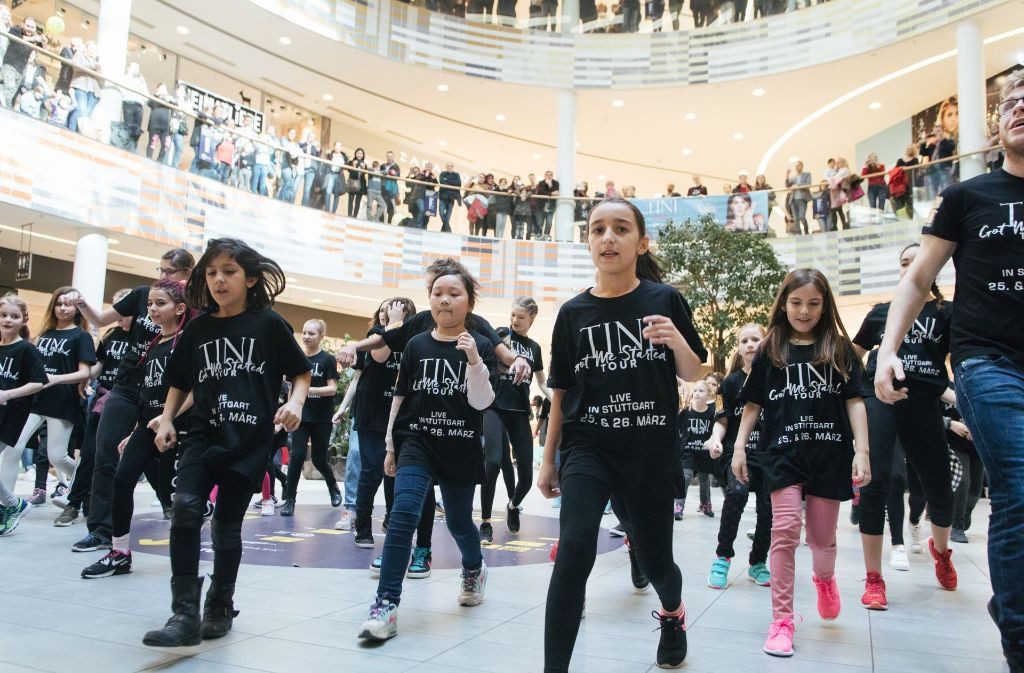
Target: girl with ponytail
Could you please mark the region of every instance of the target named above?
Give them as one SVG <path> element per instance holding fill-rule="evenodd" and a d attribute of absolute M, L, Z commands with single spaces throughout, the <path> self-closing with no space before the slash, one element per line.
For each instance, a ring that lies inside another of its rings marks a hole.
<path fill-rule="evenodd" d="M 953 518 L 953 493 L 950 475 L 948 446 L 943 423 L 943 406 L 941 400 L 949 385 L 946 363 L 950 350 L 952 303 L 945 301 L 935 282 L 932 288 L 933 299 L 925 304 L 898 350 L 906 378 L 900 383 L 907 397 L 891 405 L 877 399 L 870 383 L 875 377 L 878 353 L 890 307 L 888 302 L 876 305 L 867 316 L 852 343 L 859 357 L 868 354 L 866 396 L 872 480 L 860 493 L 859 521 L 867 578 L 862 603 L 867 609 L 884 610 L 888 608 L 886 589 L 881 566 L 886 505 L 894 488 L 893 497 L 903 498 L 903 482 L 893 464 L 897 438 L 924 491 L 931 524 L 931 538 L 926 545 L 934 561 L 937 581 L 943 589 L 951 591 L 958 585 L 948 546 Z M 903 522 L 901 517 L 889 520 L 893 538 L 889 567 L 895 570 L 909 570 L 910 566 L 903 540 Z M 920 244 L 912 243 L 901 251 L 899 261 L 901 279 L 916 257 Z M 921 552 L 920 527 L 911 523 L 911 551 Z"/>
<path fill-rule="evenodd" d="M 159 421 L 167 391 L 164 373 L 168 360 L 178 341 L 181 331 L 196 312 L 186 304 L 185 283 L 181 281 L 159 280 L 150 288 L 148 302 L 148 317 L 160 331 L 145 347 L 137 361 L 124 361 L 121 366 L 136 368 L 142 381 L 140 392 L 140 415 L 138 423 L 130 435 L 122 440 L 118 447 L 121 457 L 115 473 L 112 506 L 112 549 L 107 555 L 83 570 L 81 576 L 86 579 L 131 573 L 130 526 L 134 505 L 134 491 L 141 475 L 155 457 L 160 460 L 160 501 L 169 507 L 176 455 L 175 451 L 159 452 L 155 444 L 155 429 Z M 181 426 L 191 402 L 187 400 L 175 423 Z"/>
<path fill-rule="evenodd" d="M 685 615 L 681 595 L 681 576 L 672 553 L 674 480 L 681 470 L 677 445 L 677 379 L 694 380 L 707 353 L 693 326 L 690 309 L 678 291 L 661 283 L 662 271 L 651 251 L 642 213 L 626 200 L 614 198 L 602 201 L 590 211 L 587 226 L 588 245 L 596 270 L 595 285 L 564 304 L 557 315 L 552 338 L 549 384 L 552 393 L 550 418 L 538 486 L 547 498 L 561 495 L 559 549 L 548 592 L 545 625 L 545 671 L 567 671 L 578 631 L 586 583 L 594 563 L 601 518 L 612 491 L 624 501 L 632 521 L 631 539 L 643 570 L 658 593 L 661 610 L 655 613 L 661 633 L 656 660 L 660 667 L 680 667 L 686 655 Z M 555 451 L 561 449 L 560 471 L 555 468 Z"/>

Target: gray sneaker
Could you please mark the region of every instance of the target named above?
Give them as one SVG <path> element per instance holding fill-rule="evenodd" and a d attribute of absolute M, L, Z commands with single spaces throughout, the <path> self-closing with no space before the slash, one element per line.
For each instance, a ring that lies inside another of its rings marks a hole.
<path fill-rule="evenodd" d="M 54 521 L 54 527 L 68 527 L 76 523 L 79 517 L 79 511 L 77 507 L 70 505 L 65 506 L 62 512 Z"/>
<path fill-rule="evenodd" d="M 487 572 L 487 566 L 483 561 L 481 566 L 478 570 L 472 571 L 463 568 L 462 573 L 462 588 L 458 598 L 459 605 L 464 606 L 477 606 L 483 601 Z"/>

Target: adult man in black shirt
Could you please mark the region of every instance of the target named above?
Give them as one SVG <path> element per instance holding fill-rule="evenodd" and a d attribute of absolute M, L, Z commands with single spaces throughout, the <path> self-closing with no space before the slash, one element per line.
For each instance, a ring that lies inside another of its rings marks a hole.
<path fill-rule="evenodd" d="M 2 85 L 0 85 L 0 94 L 3 98 L 4 107 L 11 107 L 22 83 L 29 56 L 32 51 L 31 47 L 15 39 L 10 39 L 0 70 L 2 74 Z M 46 45 L 47 39 L 45 35 L 37 33 L 37 28 L 35 20 L 28 16 L 24 21 L 22 27 L 12 27 L 8 33 L 15 38 L 19 38 L 42 47 Z"/>
<path fill-rule="evenodd" d="M 543 225 L 542 230 L 538 221 L 538 227 L 542 240 L 551 240 L 550 236 L 556 205 L 556 199 L 538 199 L 540 212 L 542 213 Z M 539 196 L 548 196 L 555 197 L 559 195 L 559 185 L 558 181 L 554 179 L 552 171 L 546 171 L 544 175 L 544 179 L 537 185 L 535 193 Z"/>
<path fill-rule="evenodd" d="M 891 305 L 877 361 L 875 384 L 879 399 L 890 403 L 907 397 L 907 388 L 894 389 L 894 381 L 903 382 L 904 374 L 897 351 L 940 270 L 952 256 L 957 273 L 952 325 L 951 348 L 958 408 L 969 428 L 990 480 L 991 515 L 989 533 L 988 558 L 994 594 L 988 609 L 1000 628 L 1004 652 L 1012 672 L 1024 671 L 1024 578 L 1019 569 L 1024 566 L 1024 418 L 1024 69 L 1009 75 L 998 105 L 1000 137 L 1006 156 L 1003 168 L 946 188 L 938 198 L 929 223 L 924 228 L 920 252 L 901 282 Z"/>
<path fill-rule="evenodd" d="M 460 187 L 461 187 L 461 178 L 459 174 L 453 170 L 453 163 L 449 162 L 445 164 L 445 169 L 439 176 L 439 181 L 441 185 L 449 185 L 453 187 L 443 187 L 440 191 L 438 205 L 440 217 L 442 221 L 441 232 L 451 232 L 450 221 L 453 205 L 454 202 L 463 203 Z"/>
<path fill-rule="evenodd" d="M 437 197 L 437 189 L 424 184 L 413 184 L 411 191 L 411 201 L 416 204 L 415 228 L 426 229 L 431 216 L 435 211 L 434 202 Z M 416 174 L 414 179 L 421 182 L 437 184 L 438 180 L 433 174 L 433 165 L 427 161 L 421 171 Z"/>
<path fill-rule="evenodd" d="M 701 184 L 701 179 L 699 175 L 694 175 L 692 179 L 693 181 L 693 185 L 687 192 L 687 196 L 691 197 L 696 196 L 707 196 L 707 188 Z"/>

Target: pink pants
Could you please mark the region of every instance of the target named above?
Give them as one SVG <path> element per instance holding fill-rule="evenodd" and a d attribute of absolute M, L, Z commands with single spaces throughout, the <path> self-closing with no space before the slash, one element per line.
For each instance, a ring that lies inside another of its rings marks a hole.
<path fill-rule="evenodd" d="M 793 485 L 772 492 L 772 536 L 769 557 L 770 563 L 773 619 L 790 618 L 794 615 L 793 598 L 795 575 L 795 553 L 800 541 L 803 485 Z M 806 495 L 806 508 L 807 541 L 811 551 L 813 572 L 818 579 L 826 580 L 834 576 L 836 553 L 836 533 L 840 501 Z"/>

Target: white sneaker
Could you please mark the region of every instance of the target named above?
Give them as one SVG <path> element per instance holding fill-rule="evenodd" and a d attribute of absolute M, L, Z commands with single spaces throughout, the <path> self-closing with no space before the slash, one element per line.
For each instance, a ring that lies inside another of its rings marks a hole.
<path fill-rule="evenodd" d="M 162 508 L 162 504 L 159 499 L 155 499 L 150 503 L 150 507 L 155 508 Z"/>
<path fill-rule="evenodd" d="M 459 606 L 478 606 L 483 600 L 487 574 L 487 568 L 486 563 L 482 563 L 481 569 L 474 571 L 467 571 L 464 567 L 461 574 L 462 586 L 458 599 Z"/>
<path fill-rule="evenodd" d="M 352 529 L 353 525 L 353 517 L 350 511 L 346 509 L 342 514 L 340 520 L 335 525 L 335 529 L 348 531 Z"/>
<path fill-rule="evenodd" d="M 899 571 L 910 571 L 910 566 L 905 545 L 896 545 L 892 547 L 889 564 L 892 569 Z"/>
<path fill-rule="evenodd" d="M 358 638 L 380 642 L 391 638 L 397 635 L 397 605 L 377 599 L 370 609 L 367 618 L 359 628 Z"/>
<path fill-rule="evenodd" d="M 263 500 L 260 508 L 260 512 L 261 516 L 273 516 L 275 512 L 273 500 L 267 499 Z"/>
<path fill-rule="evenodd" d="M 923 546 L 921 542 L 921 529 L 920 524 L 913 524 L 909 524 L 910 542 L 910 550 L 912 553 L 919 554 L 923 552 Z"/>

